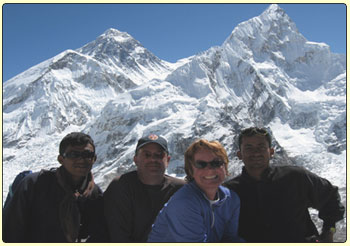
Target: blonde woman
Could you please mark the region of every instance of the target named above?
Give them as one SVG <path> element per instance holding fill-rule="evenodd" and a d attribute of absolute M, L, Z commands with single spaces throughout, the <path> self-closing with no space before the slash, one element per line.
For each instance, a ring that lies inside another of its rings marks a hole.
<path fill-rule="evenodd" d="M 177 191 L 160 212 L 153 226 L 148 238 L 148 242 L 241 242 L 243 241 L 237 234 L 240 205 L 240 200 L 236 193 L 222 186 L 221 185 L 227 175 L 228 159 L 226 151 L 219 142 L 200 139 L 191 144 L 185 153 L 185 164 L 186 178 L 188 182 L 184 187 Z"/>

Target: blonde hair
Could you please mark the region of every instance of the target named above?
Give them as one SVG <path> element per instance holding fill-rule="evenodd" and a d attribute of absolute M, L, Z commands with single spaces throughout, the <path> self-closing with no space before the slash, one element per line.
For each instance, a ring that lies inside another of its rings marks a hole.
<path fill-rule="evenodd" d="M 185 164 L 186 180 L 191 182 L 194 178 L 193 177 L 193 170 L 194 160 L 194 156 L 199 150 L 203 149 L 207 149 L 211 151 L 217 156 L 221 158 L 224 162 L 224 165 L 226 173 L 228 174 L 228 158 L 227 153 L 223 146 L 217 141 L 210 141 L 203 139 L 199 139 L 194 142 L 189 146 L 184 155 L 185 159 Z"/>

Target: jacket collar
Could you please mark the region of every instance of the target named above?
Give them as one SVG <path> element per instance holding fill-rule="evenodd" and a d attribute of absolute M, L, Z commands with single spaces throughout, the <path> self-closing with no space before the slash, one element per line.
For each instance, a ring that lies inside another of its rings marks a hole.
<path fill-rule="evenodd" d="M 67 194 L 72 194 L 76 199 L 79 198 L 85 198 L 90 197 L 94 198 L 98 195 L 97 190 L 97 188 L 92 177 L 91 171 L 87 176 L 86 176 L 82 182 L 78 187 L 74 187 L 72 179 L 70 175 L 66 169 L 62 166 L 57 169 L 56 174 L 57 180 L 60 186 L 64 189 Z"/>
<path fill-rule="evenodd" d="M 271 181 L 271 179 L 275 169 L 274 167 L 268 166 L 263 172 L 261 176 L 261 180 L 257 180 L 251 177 L 246 170 L 246 169 L 244 166 L 242 169 L 242 173 L 241 177 L 244 181 L 251 182 L 267 182 Z"/>
<path fill-rule="evenodd" d="M 218 192 L 219 200 L 212 205 L 219 206 L 226 200 L 229 195 L 229 194 L 228 190 L 224 187 L 220 185 L 217 192 Z M 205 199 L 206 200 L 209 202 L 209 200 L 205 194 L 196 183 L 194 180 L 188 183 L 191 186 L 201 194 Z"/>

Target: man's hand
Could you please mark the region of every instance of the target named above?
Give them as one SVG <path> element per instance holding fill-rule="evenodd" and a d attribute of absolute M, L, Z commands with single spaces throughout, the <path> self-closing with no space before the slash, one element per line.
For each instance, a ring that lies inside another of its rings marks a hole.
<path fill-rule="evenodd" d="M 319 235 L 319 240 L 320 242 L 331 243 L 333 242 L 333 238 L 335 231 L 330 229 L 327 230 L 323 231 L 322 232 L 320 236 Z"/>
<path fill-rule="evenodd" d="M 92 175 L 92 178 L 83 194 L 81 194 L 85 197 L 86 197 L 90 196 L 92 192 L 95 185 L 94 180 Z"/>

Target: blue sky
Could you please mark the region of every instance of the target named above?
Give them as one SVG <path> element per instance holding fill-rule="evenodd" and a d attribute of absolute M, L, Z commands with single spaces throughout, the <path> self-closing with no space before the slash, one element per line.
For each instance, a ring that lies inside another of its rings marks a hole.
<path fill-rule="evenodd" d="M 68 49 L 76 49 L 94 40 L 106 30 L 112 28 L 129 33 L 145 47 L 161 59 L 171 62 L 194 55 L 211 47 L 222 44 L 238 24 L 261 14 L 270 4 L 6 4 L 2 5 L 3 23 L 2 41 L 3 49 L 3 82 L 39 63 L 48 59 Z M 310 41 L 327 43 L 335 53 L 346 53 L 346 4 L 279 4 L 296 24 L 300 32 Z"/>

